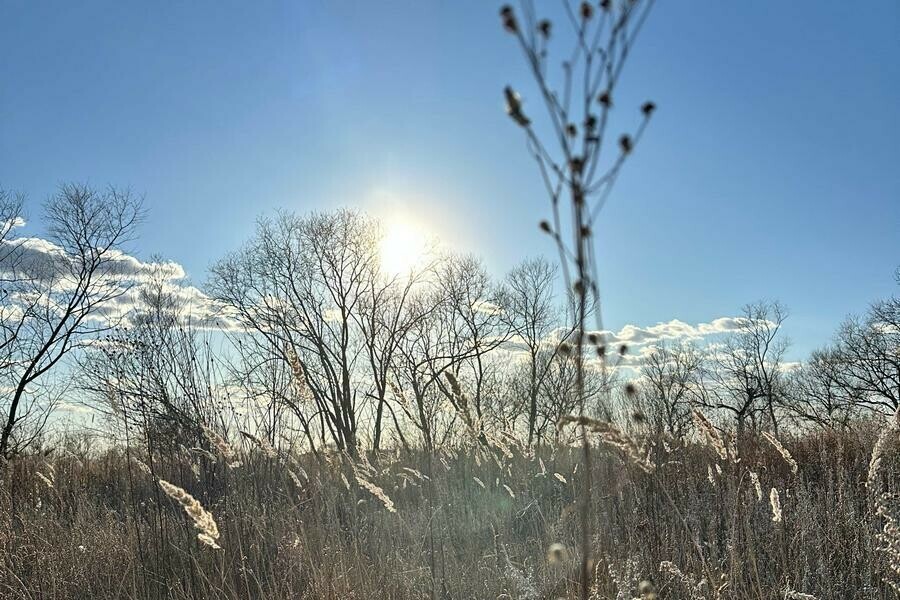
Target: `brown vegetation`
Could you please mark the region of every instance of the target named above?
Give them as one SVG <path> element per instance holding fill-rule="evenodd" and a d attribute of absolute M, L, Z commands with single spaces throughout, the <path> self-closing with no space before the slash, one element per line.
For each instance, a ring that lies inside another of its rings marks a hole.
<path fill-rule="evenodd" d="M 0 500 L 3 528 L 0 538 L 0 595 L 5 598 L 476 598 L 569 598 L 578 591 L 577 556 L 580 452 L 563 446 L 532 455 L 512 446 L 508 456 L 493 446 L 473 443 L 435 452 L 385 452 L 356 460 L 330 453 L 322 461 L 281 451 L 273 458 L 251 443 L 243 444 L 240 467 L 230 468 L 222 457 L 188 450 L 139 459 L 154 470 L 148 474 L 117 450 L 89 452 L 75 444 L 7 463 Z M 821 433 L 787 441 L 786 449 L 800 465 L 797 474 L 769 442 L 753 437 L 738 443 L 739 462 L 723 460 L 712 446 L 696 443 L 663 445 L 638 427 L 631 433 L 657 467 L 650 473 L 631 464 L 626 452 L 613 448 L 594 452 L 592 598 L 634 598 L 641 580 L 652 580 L 659 598 L 722 598 L 784 598 L 787 589 L 825 599 L 893 598 L 891 569 L 896 567 L 896 536 L 871 509 L 877 492 L 897 485 L 897 436 L 890 438 L 874 490 L 867 489 L 872 440 L 879 434 L 872 423 L 839 433 Z M 215 519 L 221 550 L 197 540 L 197 524 L 155 484 L 160 477 L 184 487 Z M 775 522 L 767 497 L 759 500 L 748 472 L 760 473 L 763 488 L 778 490 L 783 518 Z M 699 544 L 717 580 L 704 583 L 694 544 Z M 883 511 L 898 510 L 890 498 Z"/>

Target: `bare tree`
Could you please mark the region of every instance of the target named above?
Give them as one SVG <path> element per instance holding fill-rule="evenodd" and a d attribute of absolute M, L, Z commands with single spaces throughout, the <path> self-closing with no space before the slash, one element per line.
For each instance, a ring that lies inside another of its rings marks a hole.
<path fill-rule="evenodd" d="M 814 352 L 808 361 L 791 373 L 788 382 L 788 392 L 782 406 L 801 425 L 813 425 L 833 429 L 844 429 L 858 413 L 861 403 L 857 392 L 841 383 L 842 375 L 846 366 L 840 354 L 831 348 Z"/>
<path fill-rule="evenodd" d="M 699 400 L 702 394 L 700 387 L 702 381 L 701 372 L 705 358 L 704 353 L 691 344 L 679 344 L 673 346 L 659 345 L 644 357 L 640 368 L 639 402 L 643 405 L 649 421 L 661 431 L 676 439 L 681 439 L 688 431 L 691 421 L 691 409 Z"/>
<path fill-rule="evenodd" d="M 47 412 L 31 395 L 32 387 L 71 352 L 82 347 L 114 326 L 117 316 L 113 303 L 130 288 L 129 263 L 123 259 L 120 247 L 131 239 L 142 214 L 140 201 L 127 192 L 110 188 L 101 192 L 81 185 L 63 185 L 44 205 L 48 239 L 16 238 L 3 240 L 3 297 L 8 306 L 4 318 L 5 367 L 2 372 L 5 412 L 0 440 L 0 455 L 7 456 L 25 447 L 43 426 Z"/>
<path fill-rule="evenodd" d="M 22 276 L 18 263 L 22 260 L 23 252 L 18 248 L 19 244 L 11 241 L 13 231 L 24 222 L 23 215 L 24 196 L 16 194 L 0 189 L 0 372 L 12 367 L 13 355 L 13 345 L 16 340 L 19 329 L 23 324 L 20 307 L 10 302 L 11 295 L 15 293 L 17 278 Z"/>
<path fill-rule="evenodd" d="M 141 433 L 150 450 L 162 446 L 170 449 L 176 440 L 198 443 L 202 440 L 201 426 L 227 430 L 223 421 L 226 415 L 224 369 L 219 365 L 208 336 L 192 321 L 193 305 L 170 284 L 164 268 L 156 267 L 134 294 L 134 306 L 127 316 L 127 327 L 119 327 L 94 343 L 79 359 L 78 384 L 87 397 L 92 409 L 109 417 L 114 427 L 123 425 Z"/>
<path fill-rule="evenodd" d="M 6 282 L 15 272 L 10 258 L 17 255 L 15 244 L 9 243 L 16 228 L 24 224 L 24 196 L 0 188 L 0 265 L 4 266 L 0 274 L 0 282 Z"/>
<path fill-rule="evenodd" d="M 403 340 L 419 322 L 430 317 L 432 311 L 423 304 L 415 302 L 416 291 L 423 286 L 430 269 L 414 270 L 402 276 L 386 277 L 371 277 L 367 282 L 359 307 L 353 314 L 362 336 L 362 341 L 365 351 L 371 390 L 366 392 L 375 402 L 372 447 L 376 452 L 380 447 L 384 432 L 385 414 L 390 413 L 400 439 L 405 443 L 402 432 L 397 424 L 397 418 L 389 399 L 392 374 Z"/>
<path fill-rule="evenodd" d="M 486 393 L 499 365 L 491 356 L 508 340 L 509 326 L 500 318 L 503 311 L 483 264 L 471 257 L 450 255 L 443 258 L 436 268 L 434 282 L 428 291 L 418 295 L 416 313 L 422 315 L 408 331 L 400 346 L 395 381 L 404 394 L 404 401 L 399 406 L 413 425 L 421 431 L 426 448 L 433 449 L 452 433 L 450 429 L 458 415 L 471 415 L 471 421 L 483 427 L 486 419 L 492 416 L 486 409 L 492 395 Z M 464 395 L 456 394 L 446 379 L 447 372 L 467 389 Z M 439 423 L 445 424 L 440 433 L 436 428 Z M 412 398 L 405 398 L 407 390 Z"/>
<path fill-rule="evenodd" d="M 582 365 L 580 375 L 578 361 L 570 344 L 564 343 L 557 348 L 550 347 L 542 350 L 541 362 L 547 365 L 546 373 L 541 382 L 535 430 L 535 442 L 539 446 L 548 442 L 558 440 L 559 431 L 557 427 L 563 417 L 580 410 L 578 391 L 584 394 L 586 416 L 610 421 L 612 417 L 610 394 L 616 383 L 615 370 L 604 368 L 600 361 L 590 361 Z"/>
<path fill-rule="evenodd" d="M 712 384 L 703 403 L 712 408 L 723 410 L 733 415 L 739 433 L 743 432 L 748 422 L 756 423 L 761 415 L 765 416 L 777 434 L 778 422 L 776 412 L 783 379 L 783 358 L 789 342 L 778 336 L 787 315 L 786 309 L 778 302 L 760 301 L 745 306 L 738 331 L 728 337 L 722 346 L 713 353 L 711 364 Z"/>
<path fill-rule="evenodd" d="M 245 402 L 248 406 L 247 414 L 257 437 L 266 441 L 271 447 L 277 448 L 282 441 L 294 446 L 297 432 L 307 442 L 312 452 L 316 454 L 317 450 L 313 435 L 312 424 L 306 409 L 306 389 L 296 379 L 290 364 L 284 360 L 284 349 L 276 345 L 274 340 L 260 336 L 247 336 L 240 332 L 229 335 L 233 343 L 234 358 L 228 361 L 230 379 L 240 388 Z"/>
<path fill-rule="evenodd" d="M 524 392 L 527 399 L 527 418 L 528 446 L 532 445 L 536 430 L 538 411 L 538 399 L 543 382 L 549 372 L 552 360 L 541 360 L 547 353 L 543 351 L 549 343 L 554 349 L 549 358 L 555 353 L 556 342 L 550 336 L 559 325 L 560 311 L 555 302 L 554 291 L 557 275 L 557 268 L 541 258 L 524 261 L 507 275 L 502 293 L 504 309 L 502 314 L 514 335 L 512 342 L 522 347 L 527 365 L 527 375 Z"/>
<path fill-rule="evenodd" d="M 477 419 L 484 422 L 486 405 L 489 401 L 488 386 L 496 374 L 498 363 L 491 358 L 493 353 L 507 343 L 510 332 L 509 324 L 502 318 L 504 311 L 501 298 L 491 280 L 483 263 L 473 256 L 451 255 L 446 257 L 439 266 L 435 283 L 445 299 L 443 305 L 446 310 L 436 315 L 444 320 L 456 358 L 450 366 L 451 372 L 462 382 L 468 384 L 468 399 Z"/>
<path fill-rule="evenodd" d="M 397 407 L 420 433 L 424 447 L 430 451 L 441 446 L 450 435 L 461 410 L 466 410 L 454 395 L 443 393 L 447 389 L 444 379 L 447 372 L 475 351 L 470 341 L 457 335 L 459 331 L 453 327 L 454 321 L 448 299 L 437 286 L 433 286 L 428 291 L 417 296 L 415 312 L 429 316 L 418 320 L 401 341 L 394 377 L 397 399 Z"/>
<path fill-rule="evenodd" d="M 832 381 L 858 400 L 859 405 L 873 409 L 894 412 L 900 405 L 900 298 L 894 297 L 874 303 L 863 317 L 850 317 L 842 325 L 838 331 L 833 351 L 840 362 L 841 368 L 829 372 Z"/>
<path fill-rule="evenodd" d="M 377 229 L 369 219 L 353 211 L 342 210 L 331 214 L 317 214 L 304 218 L 285 213 L 272 220 L 260 220 L 255 237 L 243 250 L 224 259 L 214 266 L 210 285 L 214 297 L 230 308 L 246 329 L 272 348 L 278 348 L 287 363 L 298 361 L 302 366 L 296 374 L 310 391 L 314 406 L 314 414 L 301 414 L 303 407 L 295 406 L 299 418 L 307 423 L 316 418 L 323 443 L 328 437 L 340 449 L 355 454 L 358 448 L 359 415 L 363 399 L 354 381 L 359 359 L 365 348 L 360 336 L 357 317 L 363 300 L 370 291 L 372 278 L 378 276 Z"/>

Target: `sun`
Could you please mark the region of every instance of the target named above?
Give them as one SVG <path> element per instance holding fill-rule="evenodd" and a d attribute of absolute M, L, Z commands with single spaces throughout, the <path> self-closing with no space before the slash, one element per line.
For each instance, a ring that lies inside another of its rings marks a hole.
<path fill-rule="evenodd" d="M 410 221 L 399 218 L 393 218 L 384 224 L 382 237 L 379 244 L 379 253 L 382 271 L 387 275 L 392 276 L 409 274 L 418 265 L 422 263 L 426 249 L 426 238 L 420 227 Z"/>

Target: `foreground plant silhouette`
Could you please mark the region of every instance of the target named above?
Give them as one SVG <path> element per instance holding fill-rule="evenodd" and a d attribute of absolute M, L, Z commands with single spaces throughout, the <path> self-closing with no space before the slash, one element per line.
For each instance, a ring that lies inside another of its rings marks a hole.
<path fill-rule="evenodd" d="M 548 116 L 550 133 L 544 138 L 537 132 L 519 94 L 509 85 L 504 90 L 507 114 L 525 132 L 528 149 L 536 161 L 551 203 L 552 221 L 542 221 L 539 227 L 553 238 L 557 246 L 567 286 L 573 295 L 576 316 L 573 336 L 578 377 L 576 389 L 585 467 L 583 473 L 584 489 L 581 496 L 581 597 L 587 600 L 592 566 L 590 521 L 591 499 L 591 460 L 590 443 L 583 419 L 585 415 L 584 380 L 588 312 L 595 313 L 598 331 L 603 331 L 596 259 L 591 240 L 596 219 L 612 190 L 623 164 L 638 143 L 655 108 L 649 100 L 640 107 L 642 118 L 634 134 L 624 133 L 619 137 L 617 151 L 608 138 L 609 116 L 618 92 L 617 85 L 629 53 L 654 2 L 602 0 L 597 7 L 585 0 L 575 8 L 567 0 L 562 3 L 573 36 L 572 49 L 562 61 L 559 87 L 555 88 L 549 48 L 557 29 L 552 21 L 538 17 L 533 1 L 523 0 L 520 12 L 505 4 L 500 12 L 503 28 L 516 38 L 531 70 Z M 607 359 L 606 344 L 602 334 L 594 334 L 589 340 L 601 363 Z"/>

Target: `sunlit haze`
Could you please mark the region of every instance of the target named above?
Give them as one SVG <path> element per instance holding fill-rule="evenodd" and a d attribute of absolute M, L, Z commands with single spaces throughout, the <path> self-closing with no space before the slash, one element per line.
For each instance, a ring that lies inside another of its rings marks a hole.
<path fill-rule="evenodd" d="M 422 265 L 427 250 L 428 236 L 423 229 L 423 224 L 414 223 L 402 215 L 393 215 L 382 222 L 383 233 L 379 245 L 379 251 L 382 268 L 387 275 L 404 275 Z"/>

